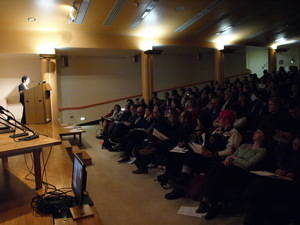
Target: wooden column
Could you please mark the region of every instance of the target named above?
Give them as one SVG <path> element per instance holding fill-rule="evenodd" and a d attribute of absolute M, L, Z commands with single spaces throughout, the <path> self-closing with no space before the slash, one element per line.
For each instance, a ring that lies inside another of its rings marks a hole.
<path fill-rule="evenodd" d="M 277 70 L 277 65 L 276 50 L 272 48 L 269 48 L 268 51 L 268 70 L 271 74 L 272 72 Z"/>
<path fill-rule="evenodd" d="M 149 104 L 150 101 L 152 96 L 153 86 L 153 76 L 152 55 L 143 53 L 142 51 L 141 56 L 141 72 L 142 90 L 142 94 L 146 104 Z"/>
<path fill-rule="evenodd" d="M 49 69 L 49 64 L 50 58 L 49 58 L 42 56 L 40 57 L 41 67 L 41 80 L 43 81 L 47 81 L 45 82 L 49 83 L 49 71 L 48 67 Z"/>
<path fill-rule="evenodd" d="M 56 123 L 57 122 L 58 122 L 59 115 L 58 88 L 57 69 L 57 62 L 55 56 L 56 55 L 41 55 L 40 59 L 41 61 L 41 80 L 45 81 L 50 84 L 51 88 L 52 88 L 51 95 L 51 99 L 52 121 Z"/>
<path fill-rule="evenodd" d="M 223 84 L 224 80 L 224 55 L 223 51 L 219 50 L 216 49 L 214 53 L 214 79 L 220 83 Z"/>

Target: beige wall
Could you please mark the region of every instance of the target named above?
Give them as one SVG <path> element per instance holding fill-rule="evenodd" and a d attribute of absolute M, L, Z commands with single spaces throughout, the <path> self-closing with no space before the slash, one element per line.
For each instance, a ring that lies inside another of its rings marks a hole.
<path fill-rule="evenodd" d="M 100 56 L 102 57 L 92 56 L 69 56 L 69 67 L 63 67 L 60 63 L 60 88 L 61 96 L 60 101 L 62 107 L 74 107 L 92 104 L 126 96 L 141 94 L 140 63 L 134 63 L 131 56 L 110 57 Z M 82 110 L 63 111 L 61 121 L 64 123 L 78 123 L 81 116 L 85 116 L 87 121 L 99 119 L 100 116 L 106 114 L 111 109 L 114 104 L 107 104 L 109 105 L 99 106 Z"/>
<path fill-rule="evenodd" d="M 259 47 L 247 46 L 246 49 L 246 56 L 247 70 L 248 68 L 251 72 L 252 73 L 256 73 L 260 78 L 263 74 L 263 70 L 268 70 L 268 48 L 264 47 Z"/>
<path fill-rule="evenodd" d="M 29 75 L 31 79 L 30 87 L 36 85 L 40 80 L 40 63 L 38 55 L 20 55 L 4 54 L 0 54 L 0 99 L 6 99 L 8 108 L 10 110 L 14 113 L 17 119 L 21 118 L 22 111 L 22 107 L 19 101 L 18 85 L 21 83 L 21 77 L 24 75 Z"/>
<path fill-rule="evenodd" d="M 224 58 L 224 77 L 226 77 L 241 74 L 247 72 L 246 63 L 246 51 L 245 47 L 241 46 L 227 46 L 229 47 L 225 47 Z M 227 50 L 227 49 L 233 50 L 234 51 L 230 53 L 225 51 Z"/>
<path fill-rule="evenodd" d="M 154 57 L 153 67 L 154 69 L 154 90 L 158 90 L 180 86 L 197 82 L 209 80 L 213 79 L 213 71 L 214 63 L 213 52 L 212 51 L 208 52 L 202 53 L 198 56 L 197 54 L 171 55 L 159 55 Z"/>
<path fill-rule="evenodd" d="M 277 58 L 277 69 L 282 66 L 283 67 L 288 71 L 289 70 L 289 66 L 297 66 L 299 69 L 300 63 L 300 47 L 298 46 L 293 45 L 289 46 L 280 46 L 279 48 L 287 49 L 287 51 L 283 52 L 277 52 L 276 56 Z M 296 60 L 294 64 L 291 64 L 291 59 L 292 59 Z"/>
<path fill-rule="evenodd" d="M 131 57 L 127 56 L 118 57 L 74 56 L 69 56 L 69 67 L 64 67 L 59 63 L 61 102 L 61 107 L 77 107 L 127 96 L 141 94 L 141 67 L 140 62 L 134 63 Z M 205 81 L 213 79 L 213 51 L 202 53 L 199 58 L 198 54 L 172 55 L 162 55 L 154 56 L 153 64 L 154 74 L 154 90 L 165 89 L 201 81 Z M 61 122 L 70 124 L 80 123 L 80 117 L 86 117 L 86 121 L 90 121 L 98 119 L 109 111 L 115 103 L 79 110 L 73 110 L 63 111 L 62 115 Z M 119 102 L 124 107 L 125 101 Z"/>

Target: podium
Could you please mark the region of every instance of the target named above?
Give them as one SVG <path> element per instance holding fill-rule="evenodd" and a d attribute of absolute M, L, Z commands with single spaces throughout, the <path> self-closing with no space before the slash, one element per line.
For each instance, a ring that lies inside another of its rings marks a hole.
<path fill-rule="evenodd" d="M 48 83 L 44 83 L 36 86 L 27 90 L 24 92 L 25 108 L 26 123 L 31 124 L 42 124 L 51 121 L 51 88 L 49 84 Z"/>

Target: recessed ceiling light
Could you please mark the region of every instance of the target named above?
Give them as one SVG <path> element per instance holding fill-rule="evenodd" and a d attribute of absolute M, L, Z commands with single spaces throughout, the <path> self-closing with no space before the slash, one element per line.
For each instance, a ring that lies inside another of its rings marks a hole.
<path fill-rule="evenodd" d="M 37 19 L 34 17 L 28 17 L 27 20 L 29 22 L 36 22 Z"/>

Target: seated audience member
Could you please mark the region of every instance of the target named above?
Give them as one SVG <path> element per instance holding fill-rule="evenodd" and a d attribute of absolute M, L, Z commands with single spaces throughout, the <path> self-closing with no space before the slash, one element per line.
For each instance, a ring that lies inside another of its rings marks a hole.
<path fill-rule="evenodd" d="M 125 137 L 129 130 L 130 130 L 130 126 L 136 117 L 136 107 L 133 105 L 126 105 L 124 111 L 120 114 L 119 119 L 113 122 L 109 128 L 107 134 L 105 134 L 103 146 L 109 150 L 113 150 L 112 147 L 111 143 L 114 142 L 121 142 L 123 137 Z"/>
<path fill-rule="evenodd" d="M 145 110 L 143 106 L 139 106 L 137 109 L 136 114 L 135 116 L 131 118 L 132 119 L 123 123 L 128 127 L 129 127 L 129 131 L 128 133 L 123 139 L 120 144 L 121 144 L 120 150 L 123 152 L 122 157 L 118 162 L 122 163 L 125 162 L 129 161 L 133 151 L 134 147 L 140 145 L 143 140 L 147 137 L 147 133 L 146 129 L 151 125 L 151 120 L 146 120 L 144 116 L 144 114 Z"/>
<path fill-rule="evenodd" d="M 243 118 L 243 117 L 248 119 L 250 111 L 252 106 L 251 105 L 250 99 L 244 94 L 240 94 L 238 98 L 238 101 L 233 105 L 231 109 L 236 112 L 236 115 L 237 119 Z"/>
<path fill-rule="evenodd" d="M 244 225 L 260 225 L 264 224 L 277 225 L 298 224 L 300 220 L 298 209 L 298 205 L 300 200 L 300 194 L 299 190 L 300 186 L 299 180 L 300 176 L 300 137 L 298 134 L 294 139 L 291 147 L 285 146 L 286 153 L 281 160 L 281 164 L 274 170 L 277 177 L 272 176 L 270 177 L 260 177 L 258 178 L 248 186 L 244 194 L 245 198 L 246 214 L 244 222 Z"/>
<path fill-rule="evenodd" d="M 295 100 L 299 100 L 300 96 L 300 88 L 298 83 L 295 83 L 291 85 L 291 87 L 289 95 L 289 99 Z"/>
<path fill-rule="evenodd" d="M 155 105 L 161 106 L 160 105 L 162 104 L 162 100 L 158 98 L 158 96 L 157 92 L 153 92 L 152 94 L 152 98 L 150 102 L 149 101 L 149 106 L 153 108 Z"/>
<path fill-rule="evenodd" d="M 224 94 L 224 102 L 221 108 L 221 111 L 228 110 L 228 109 L 232 109 L 232 107 L 235 101 L 233 97 L 233 95 L 231 91 L 225 91 Z"/>
<path fill-rule="evenodd" d="M 217 97 L 212 97 L 210 101 L 202 110 L 209 114 L 210 116 L 212 121 L 214 121 L 218 116 L 220 111 L 221 105 L 221 99 Z"/>
<path fill-rule="evenodd" d="M 182 106 L 181 108 L 180 101 L 177 99 L 173 99 L 171 102 L 170 109 L 173 110 L 175 110 L 179 115 L 182 111 Z"/>
<path fill-rule="evenodd" d="M 237 149 L 241 142 L 242 138 L 239 132 L 234 128 L 233 129 L 233 124 L 235 120 L 235 113 L 230 110 L 226 110 L 219 113 L 219 127 L 214 130 L 208 137 L 202 150 L 200 154 L 197 158 L 201 167 L 201 172 L 205 172 L 209 170 L 215 163 L 220 161 L 224 159 L 227 155 L 231 155 Z M 166 194 L 165 197 L 166 199 L 171 200 L 183 197 L 184 193 L 183 192 L 183 188 L 178 185 L 171 192 Z"/>
<path fill-rule="evenodd" d="M 300 123 L 300 105 L 299 103 L 300 99 L 296 101 L 290 101 L 288 108 L 288 112 L 291 120 L 291 124 L 293 124 L 293 128 L 292 126 L 291 131 L 294 131 L 294 133 L 299 133 L 300 129 L 299 125 Z"/>
<path fill-rule="evenodd" d="M 169 92 L 165 92 L 164 95 L 164 100 L 163 98 L 161 106 L 165 109 L 165 110 L 170 108 L 171 102 L 172 98 L 171 100 L 170 94 Z"/>
<path fill-rule="evenodd" d="M 231 154 L 237 149 L 241 142 L 242 138 L 242 137 L 238 131 L 233 127 L 233 124 L 235 120 L 235 115 L 234 111 L 230 110 L 225 110 L 219 113 L 218 121 L 219 127 L 216 128 L 211 134 L 208 141 L 206 143 L 205 149 L 203 154 L 207 157 L 215 156 L 217 157 L 221 157 L 221 158 Z"/>
<path fill-rule="evenodd" d="M 195 103 L 194 99 L 190 99 L 186 101 L 184 106 L 184 110 L 192 113 L 192 117 L 194 121 L 197 117 L 199 113 L 199 108 Z"/>
<path fill-rule="evenodd" d="M 159 161 L 163 161 L 167 154 L 170 149 L 177 145 L 184 146 L 194 128 L 192 120 L 192 114 L 189 112 L 182 112 L 179 119 L 179 123 L 176 122 L 176 111 L 172 111 L 174 112 L 170 115 L 168 117 L 169 130 L 164 133 L 168 138 L 168 140 L 157 140 L 156 142 L 155 151 L 147 155 L 143 154 L 142 150 L 136 152 L 137 161 L 135 162 L 139 170 L 133 171 L 138 174 L 140 171 L 147 172 L 147 166 L 150 162 L 152 157 L 158 157 Z"/>
<path fill-rule="evenodd" d="M 268 111 L 262 115 L 261 119 L 260 126 L 261 127 L 268 131 L 269 135 L 271 135 L 276 144 L 286 143 L 290 143 L 291 141 L 292 136 L 291 136 L 290 132 L 293 128 L 292 119 L 291 121 L 290 117 L 287 112 L 283 108 L 282 104 L 279 98 L 270 98 L 268 101 Z"/>
<path fill-rule="evenodd" d="M 205 178 L 205 181 L 203 187 L 203 197 L 201 203 L 201 212 L 207 212 L 205 219 L 210 219 L 214 218 L 218 213 L 220 209 L 219 207 L 220 203 L 224 200 L 225 193 L 229 192 L 237 194 L 242 192 L 251 181 L 254 175 L 248 172 L 249 171 L 258 168 L 259 164 L 264 158 L 266 154 L 266 150 L 263 146 L 265 138 L 263 130 L 257 130 L 253 135 L 253 144 L 244 144 L 239 147 L 235 153 L 226 157 L 225 160 L 220 163 L 215 165 L 208 173 Z"/>
<path fill-rule="evenodd" d="M 144 120 L 145 118 L 146 122 L 147 120 L 150 125 L 152 118 L 152 112 L 150 107 L 145 107 Z"/>
<path fill-rule="evenodd" d="M 169 152 L 168 154 L 165 173 L 162 175 L 158 176 L 158 180 L 164 188 L 167 184 L 175 182 L 179 177 L 182 181 L 182 178 L 187 178 L 187 179 L 191 178 L 192 173 L 195 172 L 202 171 L 201 168 L 205 165 L 201 161 L 202 157 L 201 153 L 208 135 L 207 134 L 211 127 L 211 122 L 209 116 L 204 113 L 200 113 L 197 119 L 197 125 L 194 131 L 189 140 L 184 147 L 189 150 L 185 153 Z"/>
<path fill-rule="evenodd" d="M 117 104 L 116 104 L 110 113 L 102 117 L 101 116 L 100 122 L 102 126 L 102 130 L 101 134 L 96 138 L 103 138 L 103 134 L 106 133 L 110 123 L 119 119 L 121 112 L 121 106 Z"/>

